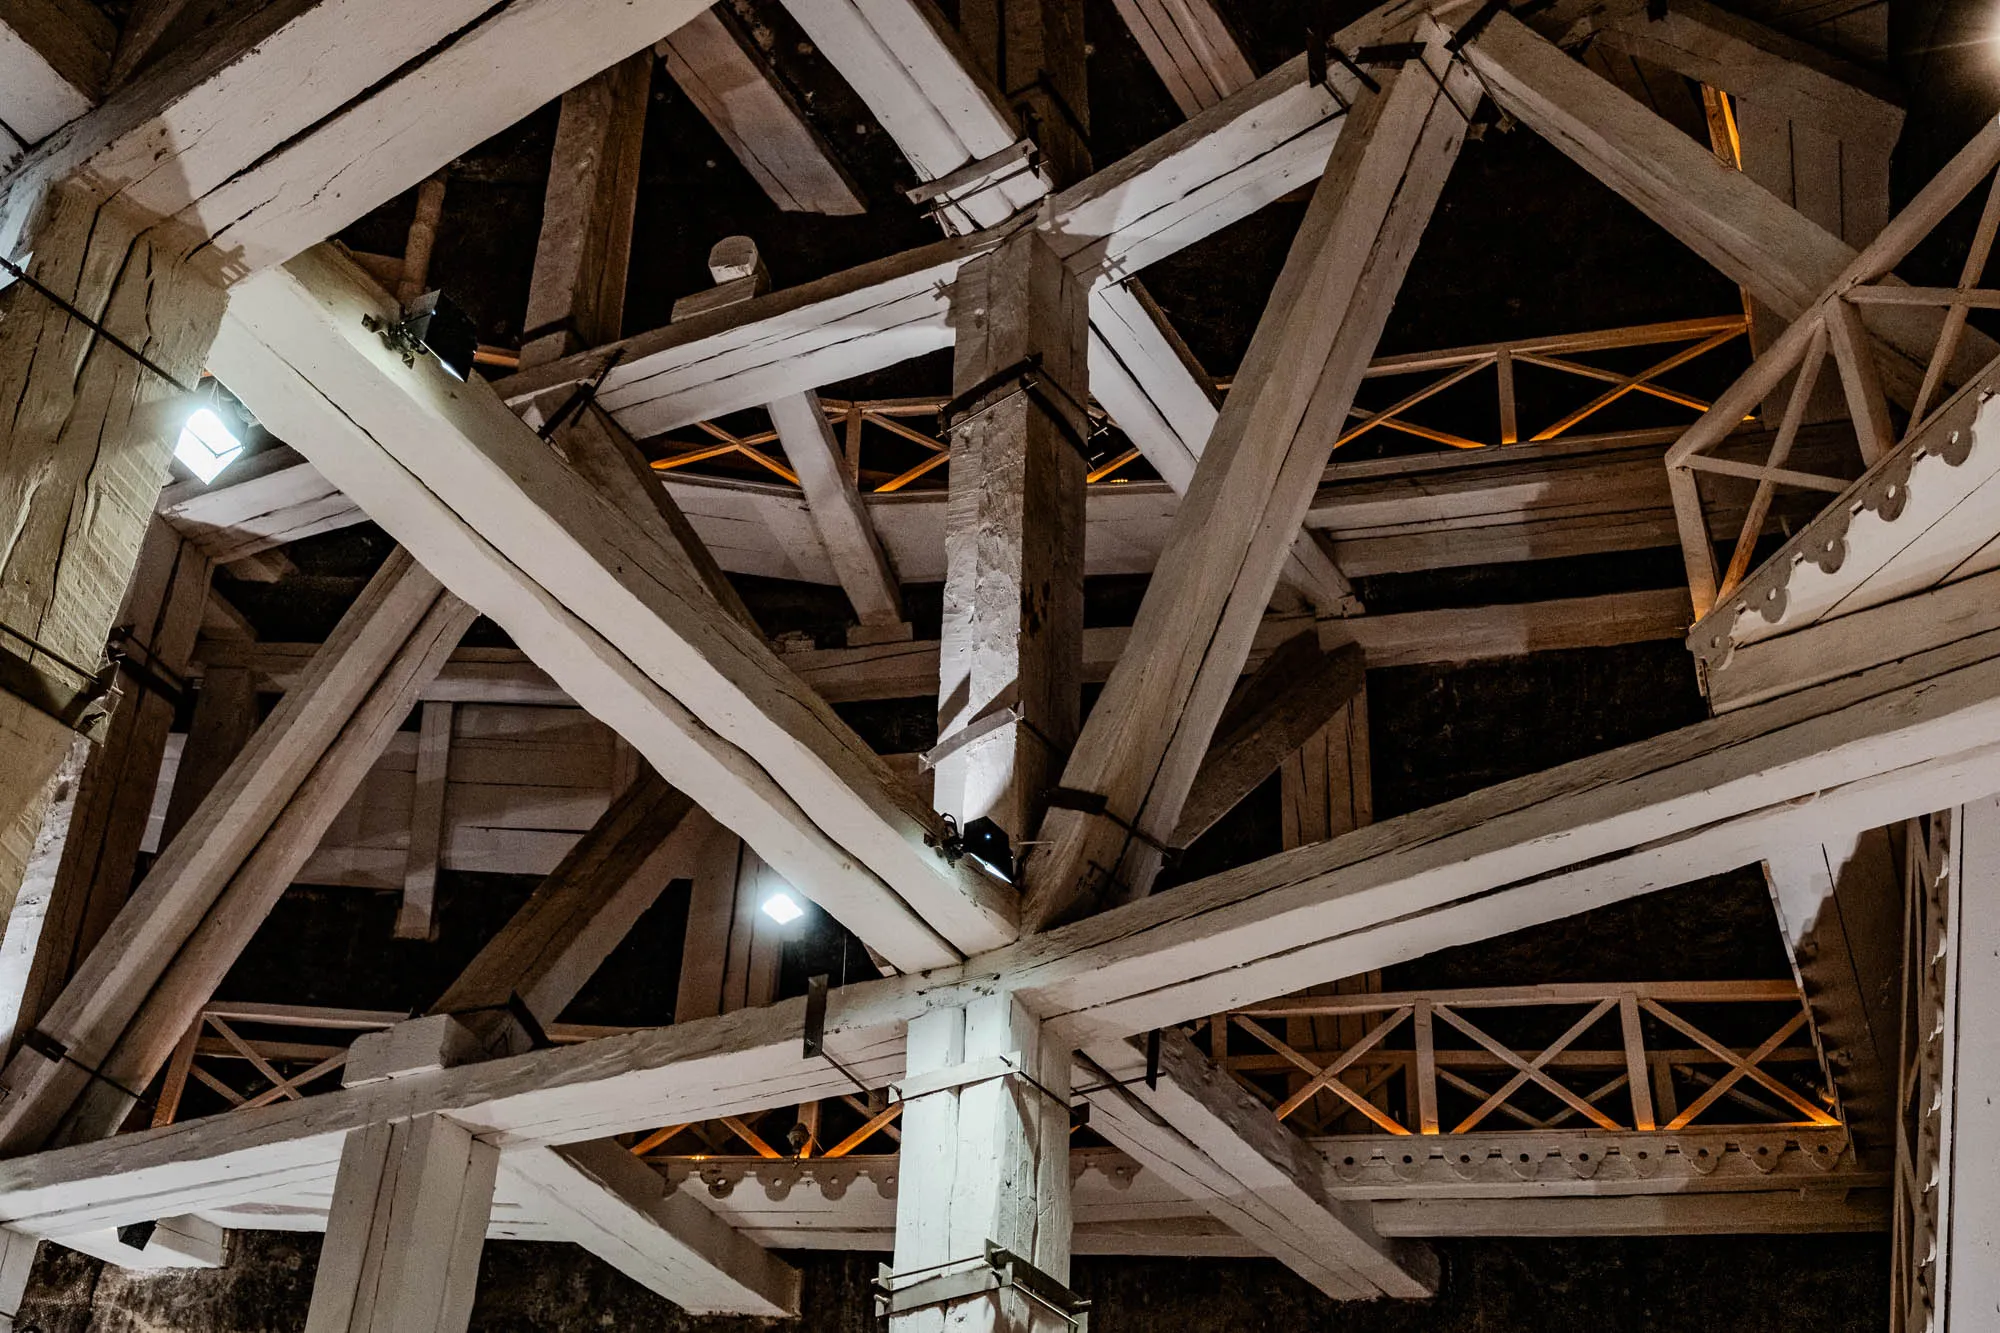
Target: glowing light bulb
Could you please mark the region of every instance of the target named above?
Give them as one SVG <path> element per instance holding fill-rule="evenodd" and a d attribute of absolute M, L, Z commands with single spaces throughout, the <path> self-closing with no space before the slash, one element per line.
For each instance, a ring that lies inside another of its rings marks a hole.
<path fill-rule="evenodd" d="M 782 891 L 775 891 L 764 899 L 761 906 L 766 915 L 781 925 L 789 924 L 804 915 L 804 910 L 800 905 L 789 893 Z"/>

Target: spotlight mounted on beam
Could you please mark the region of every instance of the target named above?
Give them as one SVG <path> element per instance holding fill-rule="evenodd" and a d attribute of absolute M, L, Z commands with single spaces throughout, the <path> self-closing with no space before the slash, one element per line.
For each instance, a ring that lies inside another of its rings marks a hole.
<path fill-rule="evenodd" d="M 761 904 L 762 911 L 780 926 L 788 925 L 804 916 L 804 909 L 789 892 L 781 889 L 775 890 L 764 898 Z"/>
<path fill-rule="evenodd" d="M 244 436 L 255 423 L 241 403 L 212 378 L 208 378 L 184 401 L 188 409 L 180 428 L 173 455 L 204 484 L 212 484 L 221 473 L 245 451 Z"/>
<path fill-rule="evenodd" d="M 439 290 L 423 294 L 406 309 L 401 320 L 390 324 L 372 315 L 363 315 L 363 327 L 380 334 L 387 348 L 402 355 L 405 365 L 414 365 L 418 355 L 432 355 L 449 374 L 462 381 L 470 375 L 478 349 L 477 327 L 469 316 Z"/>

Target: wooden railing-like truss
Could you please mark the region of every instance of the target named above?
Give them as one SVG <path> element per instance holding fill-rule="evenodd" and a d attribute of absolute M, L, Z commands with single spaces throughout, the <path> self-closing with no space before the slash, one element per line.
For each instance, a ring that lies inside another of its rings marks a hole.
<path fill-rule="evenodd" d="M 1211 1058 L 1302 1132 L 1320 1135 L 1346 1126 L 1394 1135 L 1490 1134 L 1501 1128 L 1540 1131 L 1564 1128 L 1643 1132 L 1742 1124 L 1827 1128 L 1841 1123 L 1812 1044 L 1809 1013 L 1795 985 L 1789 981 L 1543 986 L 1435 992 L 1296 996 L 1216 1015 L 1206 1024 Z"/>
<path fill-rule="evenodd" d="M 1971 309 L 2000 309 L 2000 291 L 1980 288 L 2000 222 L 2000 176 L 1993 179 L 1955 287 L 1912 287 L 1891 272 L 2000 164 L 2000 131 L 1989 126 L 1935 177 L 1804 313 L 1790 325 L 1667 454 L 1667 466 L 1697 619 L 1731 595 L 1747 576 L 1777 486 L 1841 494 L 1852 482 L 1786 466 L 1829 356 L 1835 364 L 1863 464 L 1871 465 L 1931 421 L 1944 403 Z M 1913 392 L 1900 393 L 1907 412 L 1893 408 L 1863 311 L 1886 307 L 1942 309 L 1935 343 Z M 1715 451 L 1739 425 L 1784 388 L 1788 376 L 1792 380 L 1775 434 L 1763 464 L 1717 457 Z M 1696 484 L 1696 472 L 1753 484 L 1755 491 L 1737 533 L 1712 534 Z M 1714 542 L 1733 535 L 1732 553 L 1719 575 L 1714 568 Z"/>
<path fill-rule="evenodd" d="M 1189 1029 L 1226 1071 L 1302 1134 L 1371 1133 L 1401 1136 L 1569 1132 L 1676 1133 L 1693 1128 L 1838 1129 L 1842 1123 L 1813 1046 L 1809 1010 L 1795 985 L 1789 981 L 1537 986 L 1430 992 L 1295 996 L 1219 1014 Z M 402 1021 L 402 1013 L 216 1002 L 205 1008 L 170 1062 L 152 1121 L 157 1127 L 176 1120 L 190 1082 L 205 1086 L 229 1109 L 246 1109 L 333 1089 L 353 1037 Z M 671 1124 L 627 1137 L 631 1152 L 649 1161 L 718 1159 L 811 1160 L 894 1155 L 901 1107 L 883 1088 L 696 1123 Z M 549 1037 L 563 1044 L 626 1030 L 555 1025 Z"/>
<path fill-rule="evenodd" d="M 1355 421 L 1336 443 L 1336 448 L 1381 428 L 1454 448 L 1477 449 L 1515 444 L 1522 439 L 1516 389 L 1516 367 L 1529 366 L 1605 387 L 1524 437 L 1536 443 L 1567 435 L 1604 410 L 1634 394 L 1699 413 L 1710 406 L 1708 401 L 1659 382 L 1662 377 L 1744 334 L 1747 320 L 1734 314 L 1383 357 L 1372 362 L 1366 378 L 1391 383 L 1421 374 L 1430 377 L 1383 409 L 1351 408 Z M 841 439 L 847 468 L 873 494 L 902 490 L 947 464 L 951 454 L 940 417 L 949 399 L 941 396 L 864 401 L 822 400 L 822 406 Z M 695 422 L 706 441 L 666 440 L 674 450 L 651 464 L 657 471 L 672 471 L 728 457 L 744 458 L 791 486 L 799 484 L 794 471 L 764 448 L 779 439 L 774 428 L 738 435 L 713 421 Z M 1406 414 L 1489 369 L 1494 376 L 1497 436 L 1479 440 L 1412 420 Z M 1576 360 L 1580 355 L 1687 343 L 1641 369 L 1627 372 Z M 1124 480 L 1118 475 L 1142 456 L 1130 447 L 1095 464 L 1086 477 L 1091 484 Z M 876 462 L 893 441 L 905 456 L 886 468 Z M 1090 409 L 1095 426 L 1109 419 L 1093 402 Z M 915 463 L 907 462 L 910 444 L 919 450 Z"/>

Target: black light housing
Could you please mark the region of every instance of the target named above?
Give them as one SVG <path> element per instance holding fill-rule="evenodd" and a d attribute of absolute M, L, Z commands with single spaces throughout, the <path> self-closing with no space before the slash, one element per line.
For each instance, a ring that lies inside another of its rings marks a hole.
<path fill-rule="evenodd" d="M 968 823 L 962 831 L 961 839 L 964 853 L 972 856 L 1009 882 L 1014 879 L 1015 867 L 1010 836 L 989 816 L 983 816 Z"/>
<path fill-rule="evenodd" d="M 401 326 L 404 336 L 412 343 L 436 357 L 444 369 L 463 382 L 470 375 L 478 348 L 477 327 L 468 315 L 440 291 L 434 290 L 423 295 L 410 305 Z"/>

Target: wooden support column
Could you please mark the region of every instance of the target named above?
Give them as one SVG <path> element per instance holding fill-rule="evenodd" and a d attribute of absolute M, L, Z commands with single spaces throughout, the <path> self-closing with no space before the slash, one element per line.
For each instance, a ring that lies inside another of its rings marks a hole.
<path fill-rule="evenodd" d="M 116 1129 L 131 1103 L 119 1088 L 139 1088 L 149 1081 L 405 718 L 417 695 L 456 645 L 474 614 L 398 551 L 341 621 L 296 690 L 287 696 L 123 907 L 38 1025 L 70 1054 L 60 1062 L 24 1046 L 0 1076 L 10 1095 L 0 1111 L 0 1140 L 18 1151 L 45 1142 L 68 1111 L 68 1139 L 99 1137 Z M 109 1079 L 90 1079 L 81 1065 L 103 1070 Z"/>
<path fill-rule="evenodd" d="M 1478 83 L 1462 64 L 1447 58 L 1442 32 L 1427 20 L 1420 28 L 1429 68 L 1388 71 L 1378 95 L 1353 87 L 1354 106 L 1175 520 L 1129 641 L 1062 775 L 1063 786 L 1103 800 L 1103 811 L 1051 809 L 1027 869 L 1026 921 L 1040 927 L 1101 903 L 1145 894 L 1247 655 L 1409 263 L 1464 137 Z"/>
<path fill-rule="evenodd" d="M 8 941 L 8 947 L 25 946 L 32 954 L 16 1031 L 32 1029 L 109 926 L 131 892 L 165 750 L 209 591 L 209 559 L 161 520 L 152 521 L 116 624 L 125 661 L 116 678 L 121 697 L 106 727 L 103 743 L 91 751 L 60 853 L 60 865 L 35 938 Z"/>
<path fill-rule="evenodd" d="M 1014 716 L 944 755 L 937 764 L 934 804 L 963 824 L 988 815 L 1015 839 L 1028 838 L 1078 729 L 1082 647 L 1085 461 L 1078 443 L 1087 437 L 1087 292 L 1039 233 L 1030 229 L 962 268 L 952 293 L 955 391 L 968 401 L 951 429 L 953 455 L 946 520 L 946 569 L 939 688 L 939 745 L 1011 709 Z"/>
<path fill-rule="evenodd" d="M 921 1279 L 944 1264 L 953 1272 L 981 1269 L 989 1240 L 1017 1254 L 1060 1282 L 1068 1282 L 1070 1260 L 1069 1055 L 1011 993 L 980 998 L 963 1007 L 929 1012 L 909 1022 L 899 1161 L 894 1269 L 898 1286 Z M 944 1330 L 1050 1332 L 1067 1326 L 1015 1292 L 998 1292 L 890 1317 L 889 1333 L 932 1333 Z M 1008 1066 L 1020 1073 L 996 1076 Z"/>
<path fill-rule="evenodd" d="M 306 1324 L 306 1333 L 462 1333 L 468 1326 L 499 1162 L 499 1151 L 442 1115 L 427 1115 L 351 1131 L 344 1145 Z"/>
<path fill-rule="evenodd" d="M 973 57 L 1012 109 L 1023 133 L 1036 144 L 1045 167 L 1056 186 L 1072 184 L 1090 174 L 1088 99 L 1085 68 L 1086 53 L 1083 0 L 963 0 L 959 8 L 960 26 Z"/>
<path fill-rule="evenodd" d="M 647 105 L 655 56 L 649 49 L 626 59 L 564 95 L 544 207 L 543 222 L 530 289 L 520 366 L 529 369 L 581 349 L 614 341 L 620 336 Z"/>
<path fill-rule="evenodd" d="M 1864 1158 L 1886 1165 L 1893 1157 L 1893 1071 L 1898 1067 L 1896 1001 L 1900 990 L 1904 904 L 1900 865 L 1886 830 L 1878 829 L 1850 837 L 1784 849 L 1766 856 L 1764 867 L 1779 922 L 1791 951 L 1795 973 L 1812 1011 L 1814 1035 L 1839 1096 L 1841 1112 Z"/>
<path fill-rule="evenodd" d="M 177 422 L 163 408 L 176 389 L 24 282 L 12 281 L 0 295 L 0 435 L 0 608 L 0 651 L 64 697 L 75 692 L 98 667 L 165 479 Z M 45 195 L 12 259 L 25 258 L 35 280 L 85 311 L 184 385 L 196 381 L 222 313 L 222 291 L 195 275 L 174 255 L 76 191 L 60 189 Z M 15 694 L 0 690 L 0 743 L 10 759 L 0 770 L 0 907 L 10 907 L 39 821 L 45 787 L 69 745 L 71 731 Z"/>
<path fill-rule="evenodd" d="M 10 1228 L 0 1228 L 0 1333 L 14 1333 L 19 1310 L 24 1297 L 39 1245 L 38 1239 Z"/>
<path fill-rule="evenodd" d="M 1936 1099 L 1918 1108 L 1920 1116 L 1935 1116 L 1935 1161 L 1914 1163 L 1915 1185 L 1929 1196 L 1930 1234 L 1914 1237 L 1918 1261 L 1934 1249 L 1935 1264 L 1929 1292 L 1934 1333 L 1960 1333 L 1990 1327 L 2000 1303 L 2000 1195 L 1990 1187 L 1993 1164 L 2000 1155 L 2000 1064 L 1991 1057 L 1990 1031 L 1993 1013 L 2000 1012 L 2000 798 L 1989 797 L 1949 813 L 1949 864 L 1944 870 L 1935 970 L 1940 974 L 1932 1012 L 1921 1015 L 1915 1037 L 1941 1046 L 1942 1060 L 1934 1081 L 1925 1081 Z"/>

